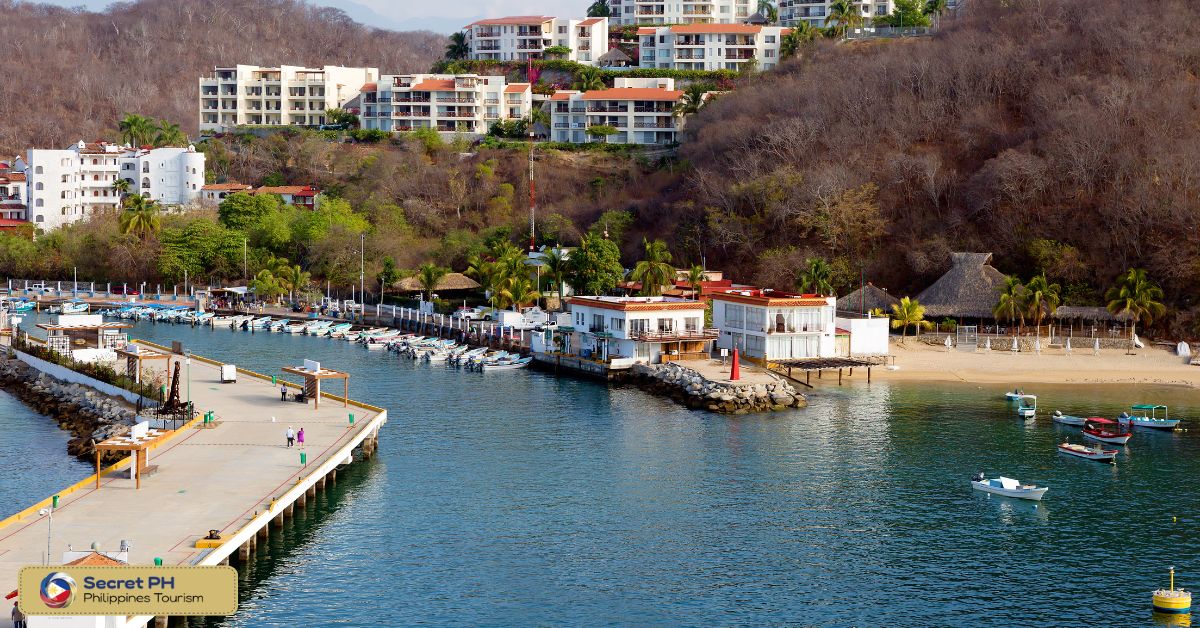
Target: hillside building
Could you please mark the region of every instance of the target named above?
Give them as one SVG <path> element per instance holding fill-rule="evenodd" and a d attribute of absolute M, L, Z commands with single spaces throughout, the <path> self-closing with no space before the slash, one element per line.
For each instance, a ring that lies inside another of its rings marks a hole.
<path fill-rule="evenodd" d="M 716 330 L 705 328 L 705 304 L 698 301 L 661 297 L 574 296 L 567 299 L 572 323 L 569 327 L 559 326 L 554 341 L 559 352 L 604 362 L 627 361 L 650 364 L 688 359 L 703 359 L 709 357 L 712 342 L 717 336 Z"/>
<path fill-rule="evenodd" d="M 377 68 L 357 68 L 327 65 L 322 68 L 307 68 L 295 66 L 266 67 L 246 65 L 214 68 L 213 75 L 199 78 L 199 127 L 201 132 L 223 132 L 245 125 L 264 126 L 313 126 L 325 124 L 325 110 L 340 107 L 357 96 L 362 86 L 377 80 L 379 75 Z"/>
<path fill-rule="evenodd" d="M 757 7 L 757 0 L 666 1 L 662 0 L 608 0 L 612 15 L 610 19 L 614 25 L 652 25 L 718 23 L 740 23 L 746 21 L 754 12 Z"/>
<path fill-rule="evenodd" d="M 574 19 L 543 16 L 514 16 L 480 20 L 464 27 L 471 60 L 521 61 L 544 58 L 544 49 L 559 46 L 569 48 L 569 52 L 563 58 L 583 64 L 595 66 L 602 55 L 608 51 L 608 18 L 590 18 Z"/>
<path fill-rule="evenodd" d="M 449 133 L 485 134 L 492 125 L 501 120 L 517 120 L 527 117 L 533 108 L 532 86 L 527 83 L 506 83 L 504 76 L 410 74 L 406 75 L 385 75 L 377 82 L 364 85 L 361 101 L 362 111 L 360 117 L 362 128 L 396 132 L 427 128 Z"/>
<path fill-rule="evenodd" d="M 753 288 L 715 291 L 707 294 L 713 305 L 713 325 L 719 332 L 717 347 L 728 350 L 737 349 L 747 358 L 770 361 L 803 358 L 832 357 L 837 353 L 835 317 L 836 299 L 832 297 Z"/>
<path fill-rule="evenodd" d="M 5 170 L 0 172 L 0 219 L 22 221 L 27 220 L 27 207 L 25 202 L 26 194 L 26 177 L 24 173 Z"/>
<path fill-rule="evenodd" d="M 98 212 L 119 209 L 121 196 L 114 185 L 119 178 L 129 182 L 128 194 L 138 194 L 165 207 L 179 206 L 199 198 L 205 175 L 205 155 L 192 147 L 136 148 L 105 143 L 88 143 L 81 141 L 65 150 L 29 149 L 24 160 L 24 173 L 26 178 L 27 218 L 36 227 L 48 231 Z"/>
<path fill-rule="evenodd" d="M 801 22 L 808 22 L 812 27 L 823 28 L 831 25 L 828 20 L 834 0 L 780 0 L 778 4 L 779 23 L 785 26 L 794 26 Z M 874 18 L 889 15 L 895 10 L 894 0 L 867 0 L 857 2 L 863 18 L 868 25 Z"/>
<path fill-rule="evenodd" d="M 577 143 L 600 142 L 624 144 L 661 145 L 674 143 L 677 138 L 679 120 L 675 114 L 675 106 L 683 96 L 683 92 L 675 89 L 673 78 L 654 79 L 617 78 L 613 88 L 586 92 L 562 91 L 553 95 L 550 101 L 551 123 L 551 140 L 559 142 Z M 612 127 L 617 132 L 609 135 L 589 135 L 588 129 L 600 126 Z"/>
<path fill-rule="evenodd" d="M 746 64 L 754 60 L 759 70 L 773 70 L 780 61 L 780 44 L 788 29 L 777 26 L 766 26 L 747 24 L 693 24 L 639 29 L 640 67 L 649 69 L 696 70 L 742 70 Z"/>

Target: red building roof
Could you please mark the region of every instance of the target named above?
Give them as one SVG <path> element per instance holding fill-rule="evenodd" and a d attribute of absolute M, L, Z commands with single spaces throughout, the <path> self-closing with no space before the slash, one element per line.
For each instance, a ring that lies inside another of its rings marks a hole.
<path fill-rule="evenodd" d="M 454 79 L 427 79 L 415 85 L 410 89 L 413 91 L 451 91 L 455 89 L 456 84 Z"/>
<path fill-rule="evenodd" d="M 540 25 L 547 21 L 553 20 L 553 17 L 541 16 L 509 16 L 511 17 L 493 18 L 489 18 L 477 21 L 468 25 L 468 28 L 475 26 L 494 25 Z"/>
<path fill-rule="evenodd" d="M 612 88 L 610 89 L 588 91 L 583 94 L 583 100 L 630 100 L 653 101 L 678 101 L 684 93 L 679 90 L 669 90 L 657 88 Z"/>

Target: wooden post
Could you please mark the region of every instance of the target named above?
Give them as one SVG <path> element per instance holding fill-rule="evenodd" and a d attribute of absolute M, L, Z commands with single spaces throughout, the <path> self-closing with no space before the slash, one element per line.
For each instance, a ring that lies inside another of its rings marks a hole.
<path fill-rule="evenodd" d="M 839 386 L 842 385 L 842 370 L 840 367 L 838 370 L 839 382 L 838 380 Z"/>
<path fill-rule="evenodd" d="M 97 491 L 100 487 L 101 475 L 101 454 L 99 450 L 95 450 L 96 458 L 96 487 Z"/>
<path fill-rule="evenodd" d="M 344 393 L 343 397 L 344 401 L 344 407 L 348 407 L 348 377 L 343 377 L 344 385 Z"/>
<path fill-rule="evenodd" d="M 810 385 L 811 388 L 811 371 L 806 371 L 806 384 Z"/>
<path fill-rule="evenodd" d="M 871 368 L 869 365 L 867 368 L 867 380 L 869 384 L 871 381 Z"/>

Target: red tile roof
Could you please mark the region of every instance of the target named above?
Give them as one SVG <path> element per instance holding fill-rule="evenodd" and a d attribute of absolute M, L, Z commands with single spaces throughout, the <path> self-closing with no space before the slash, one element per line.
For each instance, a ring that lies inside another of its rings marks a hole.
<path fill-rule="evenodd" d="M 761 26 L 742 24 L 691 24 L 689 25 L 682 25 L 672 26 L 670 30 L 671 34 L 758 34 L 762 30 Z"/>
<path fill-rule="evenodd" d="M 205 184 L 201 189 L 211 191 L 240 191 L 252 189 L 252 186 L 245 184 L 233 182 L 228 183 L 212 184 Z"/>
<path fill-rule="evenodd" d="M 468 25 L 468 27 L 488 25 L 540 25 L 547 21 L 553 20 L 553 17 L 541 16 L 509 16 L 511 17 L 493 18 L 489 18 L 477 21 Z"/>
<path fill-rule="evenodd" d="M 6 179 L 11 182 L 26 181 L 26 175 L 23 173 L 16 172 L 0 175 L 0 179 Z"/>
<path fill-rule="evenodd" d="M 504 92 L 505 93 L 522 93 L 527 91 L 531 88 L 529 83 L 514 83 L 506 86 Z"/>
<path fill-rule="evenodd" d="M 581 297 L 573 296 L 566 299 L 569 304 L 604 309 L 624 311 L 652 311 L 675 310 L 703 310 L 706 306 L 703 302 L 690 300 L 642 301 L 635 297 L 628 300 L 602 299 L 594 297 Z"/>
<path fill-rule="evenodd" d="M 319 191 L 309 186 L 264 186 L 253 190 L 253 194 L 273 194 L 299 196 L 315 196 Z"/>
<path fill-rule="evenodd" d="M 95 551 L 66 564 L 72 566 L 126 566 L 126 563 Z"/>
<path fill-rule="evenodd" d="M 377 83 L 365 83 L 360 90 L 360 92 L 372 92 L 377 90 Z"/>
<path fill-rule="evenodd" d="M 0 219 L 0 229 L 9 229 L 22 227 L 32 224 L 27 221 L 14 219 Z"/>
<path fill-rule="evenodd" d="M 758 305 L 795 306 L 826 306 L 830 305 L 826 297 L 814 294 L 805 294 L 783 291 L 778 291 L 767 289 L 747 288 L 745 289 L 721 290 L 709 291 L 705 293 L 710 299 Z"/>
<path fill-rule="evenodd" d="M 678 101 L 684 93 L 679 90 L 669 90 L 657 88 L 613 88 L 611 89 L 588 91 L 583 94 L 583 100 L 632 100 L 655 101 Z"/>
<path fill-rule="evenodd" d="M 574 95 L 580 93 L 577 91 L 565 90 L 563 91 L 556 91 L 551 97 L 551 101 L 566 101 L 570 99 Z"/>
<path fill-rule="evenodd" d="M 427 79 L 411 87 L 411 91 L 451 91 L 455 89 L 455 79 Z"/>
<path fill-rule="evenodd" d="M 581 22 L 578 26 L 583 27 L 591 26 L 601 22 L 603 18 L 590 18 Z"/>
<path fill-rule="evenodd" d="M 637 29 L 637 35 L 653 35 L 657 33 L 657 29 L 652 27 L 642 27 Z"/>

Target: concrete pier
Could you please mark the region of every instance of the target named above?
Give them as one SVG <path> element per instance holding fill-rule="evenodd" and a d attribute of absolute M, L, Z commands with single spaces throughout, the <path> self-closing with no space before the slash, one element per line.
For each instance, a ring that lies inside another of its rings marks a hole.
<path fill-rule="evenodd" d="M 190 377 L 190 396 L 200 414 L 213 410 L 220 423 L 216 428 L 197 429 L 193 421 L 149 452 L 150 463 L 157 466 L 156 473 L 143 481 L 140 489 L 110 468 L 101 473 L 100 488 L 96 488 L 94 475 L 61 492 L 60 506 L 54 511 L 50 562 L 57 565 L 68 545 L 80 550 L 98 541 L 102 549 L 117 549 L 123 539 L 131 544 L 130 564 L 145 565 L 160 557 L 165 564 L 226 565 L 231 555 L 242 561 L 253 555 L 257 539 L 268 539 L 271 521 L 278 529 L 318 487 L 333 479 L 337 467 L 370 439 L 372 450 L 387 415 L 384 409 L 353 402 L 345 409 L 341 398 L 326 394 L 318 411 L 311 400 L 306 404 L 280 401 L 278 387 L 268 377 L 240 370 L 236 383 L 220 383 L 219 364 L 193 355 Z M 0 522 L 0 590 L 15 591 L 18 571 L 24 565 L 42 564 L 47 544 L 47 521 L 37 510 L 46 507 L 42 502 Z M 285 432 L 289 426 L 305 429 L 307 464 L 302 465 L 296 448 L 286 448 Z M 133 618 L 127 626 L 142 626 L 157 620 L 150 616 Z M 220 540 L 205 539 L 210 529 L 219 531 Z M 356 414 L 353 425 L 349 421 L 348 412 Z"/>

